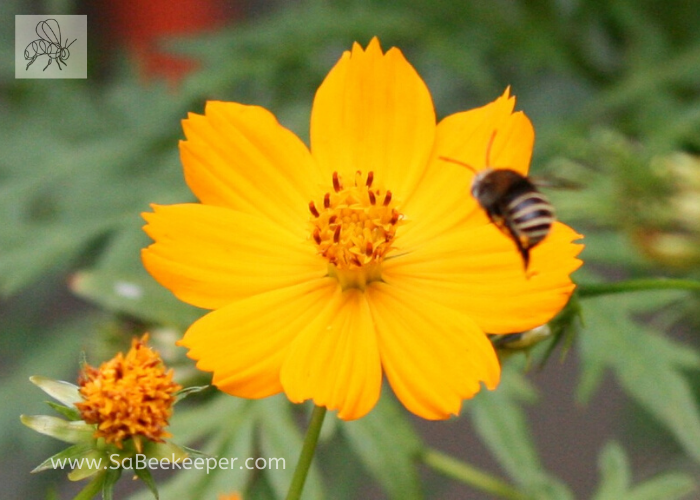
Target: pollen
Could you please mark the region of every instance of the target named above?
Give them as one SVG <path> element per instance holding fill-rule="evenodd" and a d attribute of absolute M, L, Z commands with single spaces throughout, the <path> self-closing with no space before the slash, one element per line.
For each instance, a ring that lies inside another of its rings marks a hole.
<path fill-rule="evenodd" d="M 398 211 L 391 191 L 375 187 L 375 175 L 371 170 L 365 177 L 358 171 L 352 184 L 348 186 L 336 171 L 332 175 L 332 191 L 325 193 L 321 202 L 310 201 L 309 205 L 312 239 L 318 249 L 318 253 L 328 261 L 330 274 L 338 278 L 344 288 L 352 287 L 363 288 L 368 283 L 381 278 L 381 264 L 389 251 L 393 249 L 397 229 L 403 221 L 403 215 Z"/>
<path fill-rule="evenodd" d="M 148 333 L 140 339 L 133 339 L 131 348 L 127 354 L 119 353 L 112 359 L 104 363 L 98 368 L 86 365 L 79 381 L 80 393 L 86 400 L 75 404 L 85 422 L 98 425 L 94 436 L 104 438 L 106 442 L 115 444 L 121 450 L 123 441 L 133 439 L 136 449 L 141 453 L 142 437 L 155 442 L 162 442 L 171 435 L 165 431 L 171 414 L 176 392 L 181 389 L 180 385 L 174 382 L 172 369 L 167 371 L 158 353 L 147 346 Z"/>

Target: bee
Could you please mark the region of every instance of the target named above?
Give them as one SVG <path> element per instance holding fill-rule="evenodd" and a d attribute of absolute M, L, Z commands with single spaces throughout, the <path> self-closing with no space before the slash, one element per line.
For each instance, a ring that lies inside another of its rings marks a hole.
<path fill-rule="evenodd" d="M 555 220 L 554 208 L 530 179 L 514 170 L 505 168 L 493 168 L 490 163 L 490 151 L 496 135 L 494 130 L 487 146 L 486 155 L 486 168 L 478 172 L 470 165 L 451 158 L 440 157 L 440 159 L 466 167 L 476 173 L 471 188 L 471 193 L 487 214 L 490 220 L 507 236 L 514 242 L 523 261 L 525 272 L 529 264 L 530 250 L 542 241 L 548 235 Z"/>
<path fill-rule="evenodd" d="M 38 23 L 35 30 L 39 38 L 29 43 L 25 49 L 24 54 L 25 60 L 30 61 L 27 65 L 26 70 L 35 62 L 38 57 L 45 55 L 49 57 L 48 62 L 43 71 L 45 71 L 51 64 L 55 60 L 60 70 L 62 70 L 61 63 L 67 65 L 66 61 L 69 57 L 70 53 L 68 49 L 77 39 L 69 44 L 67 39 L 64 47 L 62 43 L 60 27 L 56 19 L 48 19 Z"/>

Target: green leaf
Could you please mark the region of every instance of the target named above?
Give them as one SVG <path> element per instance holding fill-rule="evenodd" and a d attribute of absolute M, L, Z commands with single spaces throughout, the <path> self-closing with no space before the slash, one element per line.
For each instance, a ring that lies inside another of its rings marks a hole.
<path fill-rule="evenodd" d="M 506 365 L 503 370 L 500 386 L 497 391 L 481 391 L 469 405 L 477 432 L 512 478 L 522 482 L 528 481 L 541 470 L 541 464 L 530 435 L 529 428 L 519 402 L 525 400 L 531 401 L 535 396 L 534 390 L 517 372 Z M 522 390 L 516 390 L 515 385 L 521 386 Z"/>
<path fill-rule="evenodd" d="M 631 473 L 628 461 L 623 449 L 617 443 L 608 443 L 601 452 L 599 459 L 599 468 L 601 475 L 600 483 L 596 492 L 593 497 L 593 500 L 615 500 L 624 498 L 628 491 L 631 480 Z"/>
<path fill-rule="evenodd" d="M 477 433 L 509 475 L 530 495 L 538 499 L 572 499 L 572 495 L 565 485 L 547 473 L 542 465 L 531 437 L 531 432 L 521 405 L 521 401 L 532 401 L 535 397 L 535 391 L 510 364 L 504 367 L 498 391 L 481 391 L 470 403 L 471 413 Z"/>
<path fill-rule="evenodd" d="M 259 431 L 260 446 L 265 458 L 282 458 L 286 461 L 284 470 L 275 470 L 265 471 L 266 477 L 276 494 L 278 498 L 284 498 L 291 483 L 293 474 L 302 448 L 303 437 L 291 414 L 292 406 L 287 399 L 281 396 L 277 396 L 259 401 L 255 408 L 260 426 Z M 303 496 L 305 500 L 320 500 L 324 498 L 323 487 L 317 462 L 315 460 L 310 468 L 304 488 Z"/>
<path fill-rule="evenodd" d="M 80 248 L 84 247 L 104 233 L 106 229 L 104 222 L 93 223 L 85 222 L 80 226 L 66 223 L 49 225 L 41 224 L 33 224 L 22 227 L 15 232 L 8 231 L 4 237 L 0 237 L 0 248 L 2 252 L 0 259 L 0 292 L 6 295 L 15 293 L 27 285 L 57 269 L 66 268 Z M 26 234 L 32 234 L 31 240 L 27 238 Z"/>
<path fill-rule="evenodd" d="M 190 444 L 235 425 L 239 420 L 250 418 L 251 411 L 250 406 L 255 403 L 245 399 L 233 397 L 227 394 L 217 391 L 209 399 L 194 406 L 188 406 L 186 402 L 176 408 L 169 429 L 178 443 Z"/>
<path fill-rule="evenodd" d="M 134 470 L 136 476 L 140 478 L 147 486 L 155 498 L 157 500 L 159 500 L 159 496 L 157 486 L 155 482 L 149 469 L 147 468 L 138 468 Z"/>
<path fill-rule="evenodd" d="M 613 370 L 619 382 L 626 392 L 660 421 L 676 438 L 690 456 L 700 463 L 700 409 L 694 397 L 692 388 L 683 371 L 689 369 L 700 370 L 700 355 L 690 348 L 664 337 L 648 326 L 634 322 L 630 316 L 637 312 L 648 312 L 678 298 L 678 294 L 670 292 L 663 294 L 658 292 L 650 294 L 628 294 L 584 301 L 586 327 L 581 336 L 581 354 L 584 361 L 584 367 L 605 365 Z M 650 298 L 654 306 L 649 305 Z"/>
<path fill-rule="evenodd" d="M 247 411 L 236 421 L 231 423 L 228 428 L 227 439 L 217 441 L 217 449 L 212 448 L 208 450 L 220 457 L 225 457 L 229 459 L 229 469 L 217 469 L 213 476 L 206 481 L 202 479 L 202 489 L 206 489 L 210 497 L 223 492 L 243 492 L 254 477 L 257 471 L 246 469 L 245 460 L 249 457 L 255 456 L 255 432 L 256 422 L 253 417 L 254 411 Z M 272 474 L 278 472 L 273 470 Z"/>
<path fill-rule="evenodd" d="M 179 327 L 188 326 L 201 316 L 204 311 L 182 303 L 177 299 L 166 289 L 145 274 L 141 276 L 126 276 L 108 271 L 82 271 L 74 275 L 70 284 L 72 291 L 81 297 L 95 303 L 108 310 L 118 313 L 127 314 L 145 321 L 166 325 L 171 325 Z"/>
<path fill-rule="evenodd" d="M 423 447 L 421 440 L 408 421 L 406 412 L 398 405 L 393 397 L 385 393 L 370 413 L 361 419 L 343 423 L 341 429 L 352 449 L 370 473 L 383 488 L 391 499 L 418 499 L 423 498 L 417 467 L 417 458 Z"/>
<path fill-rule="evenodd" d="M 660 474 L 633 487 L 631 485 L 631 473 L 628 460 L 622 447 L 615 443 L 608 443 L 601 453 L 599 460 L 599 467 L 601 474 L 601 481 L 594 495 L 592 500 L 617 500 L 621 499 L 630 500 L 674 500 L 684 498 L 695 489 L 695 485 L 690 475 L 679 473 L 672 473 Z"/>
<path fill-rule="evenodd" d="M 696 490 L 696 484 L 692 477 L 686 474 L 678 473 L 667 473 L 649 480 L 635 487 L 628 495 L 629 500 L 679 500 L 684 498 L 688 498 L 688 495 Z"/>

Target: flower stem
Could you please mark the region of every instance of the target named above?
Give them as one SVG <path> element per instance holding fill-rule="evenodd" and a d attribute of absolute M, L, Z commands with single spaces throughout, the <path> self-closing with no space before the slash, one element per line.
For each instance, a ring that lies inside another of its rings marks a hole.
<path fill-rule="evenodd" d="M 286 499 L 287 500 L 296 500 L 300 499 L 308 472 L 313 459 L 315 450 L 326 412 L 326 407 L 315 406 L 304 441 L 302 449 L 292 480 Z"/>
<path fill-rule="evenodd" d="M 461 482 L 481 491 L 502 498 L 510 500 L 530 500 L 530 497 L 522 493 L 514 487 L 506 483 L 499 478 L 476 468 L 462 461 L 436 450 L 428 448 L 422 454 L 422 461 L 434 470 L 446 476 Z"/>
<path fill-rule="evenodd" d="M 680 279 L 662 279 L 642 279 L 623 281 L 614 283 L 584 284 L 578 285 L 578 293 L 581 298 L 585 298 L 616 293 L 651 290 L 664 290 L 668 289 L 700 291 L 700 281 Z"/>

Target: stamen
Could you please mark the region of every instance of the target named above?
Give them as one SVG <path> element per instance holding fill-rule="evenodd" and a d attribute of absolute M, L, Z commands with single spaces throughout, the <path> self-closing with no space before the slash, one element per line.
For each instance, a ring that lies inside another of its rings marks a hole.
<path fill-rule="evenodd" d="M 360 170 L 355 175 L 354 183 L 344 188 L 339 172 L 333 172 L 332 177 L 333 190 L 324 194 L 321 199 L 309 204 L 312 241 L 317 247 L 318 255 L 327 261 L 329 275 L 337 279 L 343 289 L 354 288 L 364 289 L 369 283 L 382 279 L 382 263 L 386 256 L 397 248 L 393 245 L 398 227 L 402 222 L 403 216 L 396 207 L 392 192 L 380 186 L 374 189 L 374 172 L 368 172 L 365 177 Z"/>
<path fill-rule="evenodd" d="M 320 214 L 316 208 L 314 202 L 312 201 L 310 202 L 309 203 L 309 209 L 313 216 L 317 218 L 321 215 Z"/>
<path fill-rule="evenodd" d="M 388 206 L 390 203 L 392 198 L 392 194 L 391 191 L 387 190 L 383 204 L 384 206 Z"/>
<path fill-rule="evenodd" d="M 339 192 L 342 190 L 342 186 L 341 181 L 337 172 L 333 172 L 333 185 L 335 192 Z"/>
<path fill-rule="evenodd" d="M 390 220 L 390 224 L 394 225 L 398 222 L 400 215 L 400 213 L 395 209 L 393 209 L 392 214 L 392 216 Z"/>
<path fill-rule="evenodd" d="M 362 182 L 361 181 L 362 177 L 362 172 L 358 170 L 355 175 L 354 182 L 355 187 L 358 187 L 359 184 L 358 181 Z"/>

